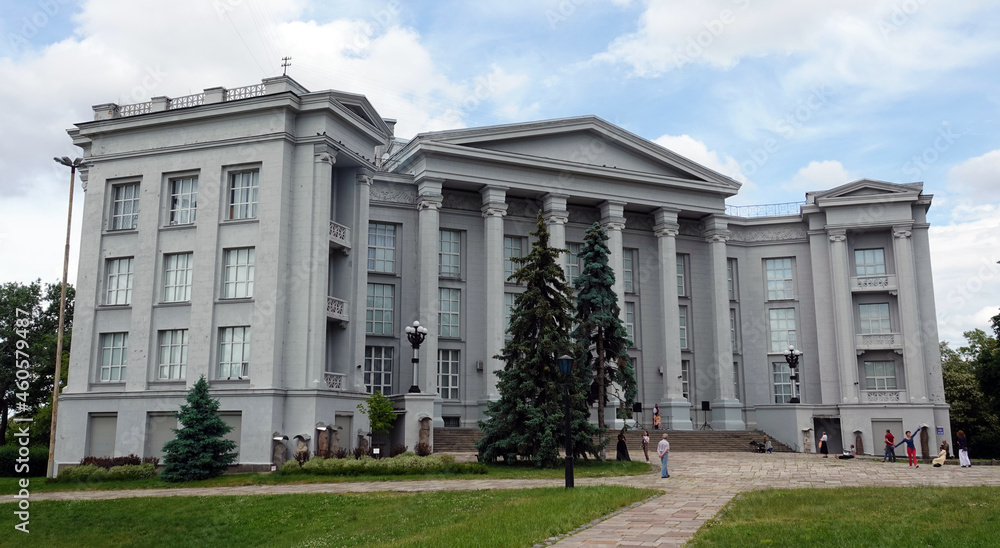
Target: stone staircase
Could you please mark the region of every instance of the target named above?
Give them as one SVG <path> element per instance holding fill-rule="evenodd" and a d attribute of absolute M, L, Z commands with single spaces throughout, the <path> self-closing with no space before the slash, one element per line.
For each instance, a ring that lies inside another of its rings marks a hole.
<path fill-rule="evenodd" d="M 761 442 L 765 433 L 759 430 L 741 431 L 668 431 L 672 452 L 750 452 L 750 441 Z M 434 428 L 434 452 L 476 452 L 475 442 L 481 437 L 481 431 L 477 428 Z M 641 455 L 641 440 L 642 432 L 638 430 L 630 430 L 625 434 L 630 454 L 634 460 L 637 450 Z M 652 430 L 650 434 L 651 451 L 655 451 L 655 446 L 661 438 L 663 431 Z M 609 431 L 608 435 L 611 440 L 606 448 L 613 455 L 615 450 L 617 431 Z M 772 438 L 772 444 L 775 452 L 792 452 L 786 445 Z"/>

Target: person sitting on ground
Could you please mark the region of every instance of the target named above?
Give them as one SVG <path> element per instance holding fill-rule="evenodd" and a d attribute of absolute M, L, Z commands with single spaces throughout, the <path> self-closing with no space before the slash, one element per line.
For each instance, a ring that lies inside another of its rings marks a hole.
<path fill-rule="evenodd" d="M 940 445 L 940 451 L 938 456 L 932 460 L 933 467 L 941 467 L 945 463 L 947 459 L 948 445 L 946 441 Z"/>
<path fill-rule="evenodd" d="M 853 459 L 856 457 L 856 453 L 855 446 L 851 445 L 849 450 L 844 450 L 841 455 L 836 456 L 837 459 Z"/>
<path fill-rule="evenodd" d="M 764 439 L 764 448 L 766 451 L 766 453 L 772 453 L 773 451 L 773 447 L 771 442 L 769 438 L 765 434 Z"/>

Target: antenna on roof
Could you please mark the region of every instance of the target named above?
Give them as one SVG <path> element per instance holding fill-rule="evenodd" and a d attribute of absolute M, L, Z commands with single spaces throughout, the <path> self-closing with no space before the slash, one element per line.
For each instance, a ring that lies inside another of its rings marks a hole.
<path fill-rule="evenodd" d="M 287 67 L 289 67 L 291 58 L 286 56 L 287 57 L 282 57 L 283 64 L 282 62 L 281 66 L 283 67 L 283 76 L 287 76 Z"/>

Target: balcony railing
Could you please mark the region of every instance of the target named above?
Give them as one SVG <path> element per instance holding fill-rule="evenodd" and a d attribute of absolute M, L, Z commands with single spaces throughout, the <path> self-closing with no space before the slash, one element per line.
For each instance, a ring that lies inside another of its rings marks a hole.
<path fill-rule="evenodd" d="M 851 290 L 854 292 L 877 291 L 894 291 L 898 289 L 896 275 L 875 275 L 873 276 L 859 276 L 851 278 Z"/>
<path fill-rule="evenodd" d="M 907 403 L 906 392 L 902 390 L 861 390 L 861 397 L 862 403 Z"/>
<path fill-rule="evenodd" d="M 345 322 L 349 321 L 348 308 L 348 302 L 344 300 L 328 296 L 327 305 L 327 314 L 328 318 L 337 321 Z"/>
<path fill-rule="evenodd" d="M 856 335 L 856 345 L 858 350 L 889 350 L 902 349 L 902 338 L 901 334 L 895 333 L 884 333 L 880 334 L 860 334 Z"/>
<path fill-rule="evenodd" d="M 265 91 L 265 85 L 262 83 L 225 90 L 224 101 L 230 101 L 242 99 L 264 95 Z"/>
<path fill-rule="evenodd" d="M 346 374 L 328 372 L 324 372 L 324 380 L 327 388 L 338 391 L 343 391 L 346 378 Z"/>
<path fill-rule="evenodd" d="M 350 228 L 330 220 L 329 227 L 329 236 L 331 244 L 341 249 L 348 250 L 351 248 L 350 239 L 351 235 Z"/>
<path fill-rule="evenodd" d="M 726 205 L 725 210 L 727 215 L 736 217 L 751 218 L 773 216 L 798 215 L 801 210 L 801 206 L 806 204 L 806 201 L 784 203 L 740 206 L 736 205 Z"/>
<path fill-rule="evenodd" d="M 179 97 L 168 99 L 168 110 L 198 106 L 202 105 L 204 103 L 205 93 L 200 93 Z"/>

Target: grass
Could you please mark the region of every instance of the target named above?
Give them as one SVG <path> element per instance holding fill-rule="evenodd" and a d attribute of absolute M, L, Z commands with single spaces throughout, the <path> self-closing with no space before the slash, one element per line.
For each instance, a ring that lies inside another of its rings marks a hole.
<path fill-rule="evenodd" d="M 44 501 L 31 503 L 30 535 L 5 531 L 5 542 L 16 541 L 16 546 L 73 547 L 156 546 L 160 547 L 205 546 L 279 546 L 508 547 L 529 546 L 573 529 L 625 506 L 652 496 L 657 491 L 616 486 L 593 487 L 441 492 L 409 494 L 383 493 L 341 495 L 323 494 L 144 498 L 89 501 Z M 1 504 L 0 514 L 11 516 L 15 504 Z"/>
<path fill-rule="evenodd" d="M 860 488 L 767 490 L 744 493 L 735 499 L 697 533 L 689 546 L 694 547 L 712 546 L 733 547 L 756 546 L 784 547 L 819 546 L 869 546 L 892 547 L 933 546 L 996 546 L 1000 528 L 1000 487 L 872 487 Z"/>
<path fill-rule="evenodd" d="M 287 484 L 389 481 L 408 481 L 432 479 L 457 481 L 480 479 L 555 479 L 564 478 L 564 468 L 543 469 L 519 465 L 490 464 L 486 475 L 462 475 L 436 474 L 405 476 L 354 476 L 350 477 L 297 474 L 285 475 L 267 473 L 229 474 L 208 480 L 180 483 L 168 483 L 156 478 L 132 481 L 117 481 L 82 483 L 47 483 L 45 478 L 30 478 L 30 493 L 62 491 L 113 490 L 200 487 L 219 487 Z M 602 462 L 591 460 L 575 462 L 574 475 L 579 478 L 636 475 L 649 472 L 651 466 L 643 461 L 619 462 L 612 460 Z M 17 478 L 0 478 L 0 494 L 13 494 L 18 491 Z"/>

